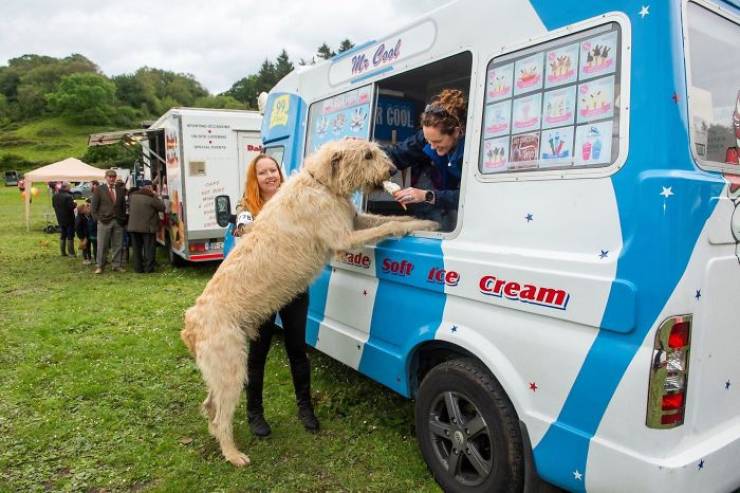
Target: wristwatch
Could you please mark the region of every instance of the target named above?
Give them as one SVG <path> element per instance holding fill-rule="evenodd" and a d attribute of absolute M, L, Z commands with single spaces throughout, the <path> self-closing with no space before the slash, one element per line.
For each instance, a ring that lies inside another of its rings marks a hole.
<path fill-rule="evenodd" d="M 434 203 L 435 199 L 435 194 L 433 191 L 429 190 L 427 190 L 425 196 L 425 202 L 430 204 Z"/>

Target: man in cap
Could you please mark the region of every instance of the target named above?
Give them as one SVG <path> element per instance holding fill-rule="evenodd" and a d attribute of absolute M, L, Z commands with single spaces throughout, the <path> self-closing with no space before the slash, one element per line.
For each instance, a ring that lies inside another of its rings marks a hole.
<path fill-rule="evenodd" d="M 141 188 L 129 195 L 129 217 L 127 229 L 130 235 L 133 251 L 134 270 L 139 273 L 146 273 L 153 272 L 155 260 L 155 235 L 160 225 L 159 213 L 165 211 L 165 207 L 162 201 L 153 193 L 152 181 L 144 180 L 141 184 Z"/>

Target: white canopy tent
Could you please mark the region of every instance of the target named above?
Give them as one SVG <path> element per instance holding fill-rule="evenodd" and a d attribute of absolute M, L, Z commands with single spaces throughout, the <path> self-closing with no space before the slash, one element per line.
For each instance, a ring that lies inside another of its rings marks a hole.
<path fill-rule="evenodd" d="M 26 195 L 25 193 L 25 213 L 27 230 L 30 230 L 30 207 L 31 187 L 33 182 L 66 181 L 80 181 L 103 180 L 106 170 L 94 167 L 74 158 L 68 158 L 61 161 L 41 167 L 24 174 Z"/>

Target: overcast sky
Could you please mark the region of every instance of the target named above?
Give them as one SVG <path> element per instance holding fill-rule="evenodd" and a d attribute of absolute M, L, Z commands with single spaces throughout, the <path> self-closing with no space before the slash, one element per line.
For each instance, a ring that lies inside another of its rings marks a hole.
<path fill-rule="evenodd" d="M 27 54 L 39 54 L 58 57 L 79 53 L 94 61 L 107 76 L 131 73 L 144 66 L 191 74 L 213 94 L 228 90 L 235 81 L 257 71 L 264 58 L 274 59 L 284 47 L 293 61 L 303 58 L 308 60 L 322 42 L 326 42 L 335 50 L 342 39 L 348 38 L 357 43 L 380 37 L 397 29 L 425 12 L 444 4 L 449 0 L 191 0 L 139 2 L 99 0 L 3 0 L 0 36 L 0 66 L 7 65 L 8 59 Z"/>

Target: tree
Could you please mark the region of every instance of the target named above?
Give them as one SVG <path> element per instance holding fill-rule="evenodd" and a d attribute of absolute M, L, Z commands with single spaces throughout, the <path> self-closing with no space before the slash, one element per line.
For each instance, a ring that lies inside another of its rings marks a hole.
<path fill-rule="evenodd" d="M 343 42 L 342 40 L 338 49 L 338 53 L 341 53 L 347 51 L 351 49 L 355 46 L 349 39 L 344 39 Z"/>
<path fill-rule="evenodd" d="M 317 50 L 317 57 L 326 60 L 336 55 L 336 54 L 326 43 L 322 43 L 322 44 Z"/>
<path fill-rule="evenodd" d="M 95 124 L 107 124 L 114 109 L 116 85 L 104 76 L 93 73 L 76 73 L 64 77 L 59 84 L 57 90 L 47 95 L 48 100 L 51 110 L 61 115 L 65 115 L 80 122 Z"/>
<path fill-rule="evenodd" d="M 221 95 L 231 97 L 244 104 L 249 109 L 256 109 L 257 105 L 256 101 L 259 94 L 258 87 L 260 87 L 258 76 L 256 74 L 252 74 L 235 82 L 230 89 Z"/>
<path fill-rule="evenodd" d="M 208 96 L 197 98 L 193 106 L 201 108 L 228 109 L 247 109 L 245 104 L 231 96 L 223 94 L 215 96 Z"/>
<path fill-rule="evenodd" d="M 275 76 L 276 82 L 280 80 L 288 74 L 294 70 L 294 64 L 290 61 L 286 50 L 284 48 L 277 58 L 274 66 L 275 68 Z"/>

